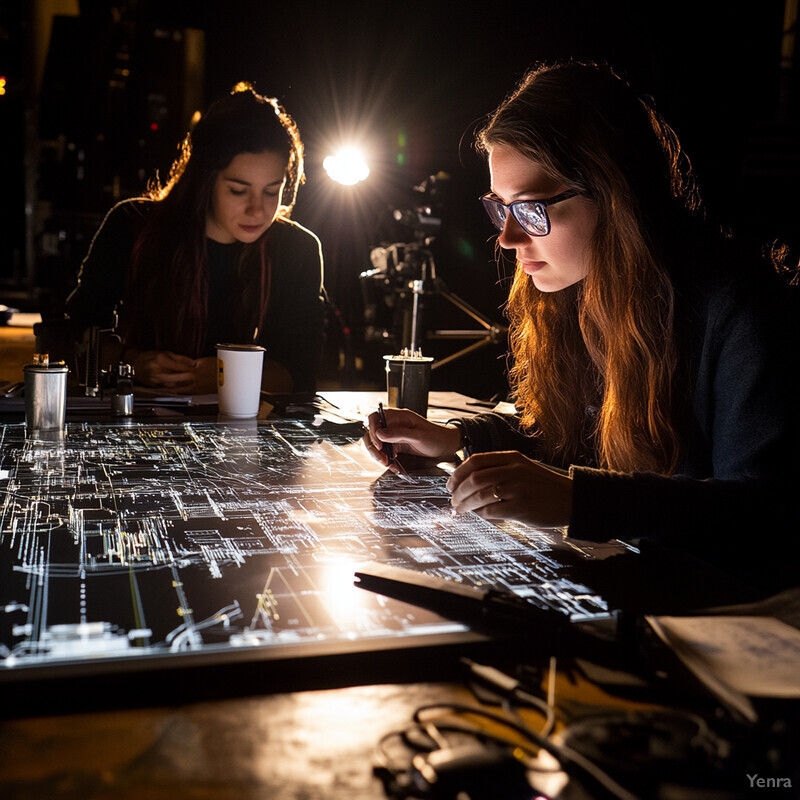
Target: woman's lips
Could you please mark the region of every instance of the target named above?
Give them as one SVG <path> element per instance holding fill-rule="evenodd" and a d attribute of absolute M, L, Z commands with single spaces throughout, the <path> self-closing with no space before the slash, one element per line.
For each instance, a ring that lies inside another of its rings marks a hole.
<path fill-rule="evenodd" d="M 261 231 L 263 227 L 262 225 L 248 225 L 240 224 L 240 229 L 247 233 L 251 234 L 253 233 L 257 233 Z"/>
<path fill-rule="evenodd" d="M 540 270 L 546 265 L 546 262 L 540 261 L 525 261 L 521 260 L 520 264 L 522 268 L 525 273 L 531 275 Z"/>

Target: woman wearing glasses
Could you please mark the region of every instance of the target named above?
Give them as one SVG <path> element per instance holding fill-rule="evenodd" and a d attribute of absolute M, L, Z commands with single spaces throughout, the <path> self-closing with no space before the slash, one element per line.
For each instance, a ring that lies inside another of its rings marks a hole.
<path fill-rule="evenodd" d="M 491 191 L 481 199 L 499 233 L 498 246 L 516 254 L 516 269 L 507 306 L 512 362 L 509 375 L 518 415 L 490 414 L 441 427 L 402 410 L 387 409 L 385 429 L 372 417 L 365 443 L 376 458 L 388 464 L 380 445 L 390 441 L 397 452 L 448 460 L 465 448 L 470 455 L 449 480 L 454 509 L 494 520 L 511 519 L 542 527 L 567 527 L 570 537 L 592 539 L 649 537 L 665 544 L 687 546 L 704 555 L 718 551 L 731 530 L 762 524 L 768 509 L 784 518 L 791 432 L 779 320 L 784 288 L 771 264 L 761 269 L 703 219 L 688 162 L 671 128 L 613 72 L 595 65 L 572 63 L 533 70 L 491 116 L 477 139 L 488 159 Z"/>

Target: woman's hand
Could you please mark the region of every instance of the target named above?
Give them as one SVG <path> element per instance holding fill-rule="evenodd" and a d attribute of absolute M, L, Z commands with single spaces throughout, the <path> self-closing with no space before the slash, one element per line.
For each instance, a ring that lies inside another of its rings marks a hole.
<path fill-rule="evenodd" d="M 175 393 L 188 394 L 206 394 L 216 392 L 216 357 L 205 357 L 196 359 L 166 351 L 143 351 L 137 355 L 133 363 L 136 381 L 148 386 L 163 388 Z"/>
<path fill-rule="evenodd" d="M 453 472 L 447 485 L 452 494 L 452 505 L 459 514 L 473 511 L 488 520 L 510 519 L 541 528 L 563 527 L 569 524 L 572 507 L 572 479 L 515 451 L 500 451 L 473 455 Z"/>
<path fill-rule="evenodd" d="M 409 410 L 387 408 L 385 412 L 386 427 L 382 428 L 379 415 L 376 411 L 368 417 L 368 431 L 363 440 L 368 452 L 377 460 L 386 466 L 395 469 L 387 455 L 381 450 L 383 443 L 391 443 L 394 447 L 395 454 L 403 453 L 442 460 L 454 458 L 461 443 L 461 433 L 457 427 L 434 423 Z"/>

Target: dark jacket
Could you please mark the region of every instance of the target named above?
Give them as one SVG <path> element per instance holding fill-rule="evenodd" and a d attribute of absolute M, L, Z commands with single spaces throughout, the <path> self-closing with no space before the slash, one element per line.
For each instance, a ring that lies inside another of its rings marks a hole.
<path fill-rule="evenodd" d="M 798 369 L 796 326 L 797 300 L 775 276 L 734 268 L 694 277 L 678 299 L 690 363 L 690 430 L 683 449 L 681 466 L 676 476 L 666 477 L 650 473 L 621 474 L 589 465 L 572 466 L 573 508 L 568 533 L 575 538 L 601 541 L 614 538 L 683 549 L 721 566 L 742 571 L 759 570 L 764 578 L 771 570 L 779 585 L 800 580 L 800 572 L 781 547 L 800 533 L 800 517 L 793 494 L 797 469 L 794 463 L 798 444 L 797 405 L 790 386 Z M 521 433 L 517 417 L 492 414 L 461 421 L 474 452 L 515 449 L 537 459 L 537 438 Z"/>
<path fill-rule="evenodd" d="M 270 291 L 265 323 L 254 339 L 252 329 L 246 340 L 266 347 L 266 357 L 283 365 L 293 377 L 295 391 L 313 391 L 322 350 L 325 300 L 321 246 L 317 237 L 299 224 L 277 218 L 267 233 L 267 254 L 271 267 Z M 134 244 L 152 205 L 150 201 L 135 199 L 120 202 L 109 212 L 93 239 L 88 253 L 81 266 L 77 286 L 67 299 L 66 312 L 79 332 L 92 324 L 109 328 L 123 299 Z M 242 343 L 241 320 L 236 308 L 231 266 L 236 263 L 240 243 L 225 245 L 208 240 L 209 297 L 204 351 L 199 355 L 215 355 L 215 344 L 220 341 Z"/>

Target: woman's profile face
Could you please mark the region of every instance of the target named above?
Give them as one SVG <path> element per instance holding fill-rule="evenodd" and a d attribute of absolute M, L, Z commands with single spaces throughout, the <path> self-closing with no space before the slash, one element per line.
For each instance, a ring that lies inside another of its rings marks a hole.
<path fill-rule="evenodd" d="M 514 250 L 519 268 L 529 275 L 535 286 L 542 292 L 556 292 L 576 283 L 587 275 L 590 264 L 590 244 L 597 222 L 596 206 L 583 196 L 575 196 L 548 207 L 547 212 L 550 219 L 550 233 L 545 236 L 532 236 L 525 232 L 510 212 L 498 241 L 503 249 Z M 541 165 L 508 146 L 497 145 L 490 150 L 489 157 L 492 195 L 506 205 L 521 200 L 541 200 L 554 197 L 568 188 L 548 175 Z"/>
<path fill-rule="evenodd" d="M 206 219 L 206 235 L 213 240 L 225 244 L 236 242 L 250 243 L 256 241 L 269 227 L 275 219 L 286 178 L 287 159 L 274 151 L 264 151 L 260 153 L 241 153 L 235 156 L 228 165 L 219 172 L 213 186 L 210 206 Z"/>

